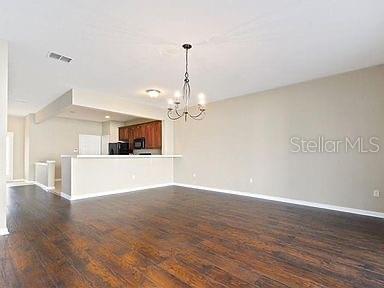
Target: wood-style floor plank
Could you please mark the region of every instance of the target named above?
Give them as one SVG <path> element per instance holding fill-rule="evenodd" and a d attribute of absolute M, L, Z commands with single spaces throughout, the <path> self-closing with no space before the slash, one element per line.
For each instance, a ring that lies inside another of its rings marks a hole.
<path fill-rule="evenodd" d="M 8 225 L 11 235 L 0 238 L 0 287 L 218 287 L 384 287 L 384 220 L 380 219 L 281 203 L 178 187 L 169 187 L 70 202 L 34 186 L 9 188 Z"/>

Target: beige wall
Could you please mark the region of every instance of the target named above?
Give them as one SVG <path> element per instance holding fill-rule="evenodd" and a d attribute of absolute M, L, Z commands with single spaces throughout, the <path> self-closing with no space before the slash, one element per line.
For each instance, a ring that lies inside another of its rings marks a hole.
<path fill-rule="evenodd" d="M 25 154 L 24 147 L 25 143 L 24 142 L 25 124 L 24 126 L 25 121 L 24 117 L 8 116 L 8 132 L 13 132 L 13 170 L 13 179 L 24 179 L 24 152 Z"/>
<path fill-rule="evenodd" d="M 124 122 L 110 121 L 110 131 L 109 135 L 110 135 L 109 139 L 111 143 L 114 143 L 119 141 L 119 127 L 123 127 L 124 126 Z"/>
<path fill-rule="evenodd" d="M 125 126 L 125 123 L 124 122 L 112 121 L 106 121 L 102 123 L 102 135 L 109 135 L 109 141 L 110 143 L 114 143 L 119 141 L 119 127 L 121 127 Z"/>
<path fill-rule="evenodd" d="M 202 121 L 178 121 L 175 125 L 175 152 L 184 156 L 180 159 L 175 159 L 175 182 L 241 191 L 362 209 L 384 212 L 384 197 L 373 198 L 373 189 L 379 189 L 384 193 L 384 65 L 371 68 L 320 79 L 252 95 L 234 98 L 209 104 L 206 119 Z M 331 154 L 318 153 L 308 154 L 296 154 L 291 152 L 290 136 L 300 136 L 311 138 L 321 135 L 330 138 L 336 138 L 364 136 L 380 136 L 381 152 L 374 154 L 345 153 Z"/>
<path fill-rule="evenodd" d="M 29 131 L 27 137 L 29 154 L 28 163 L 29 176 L 28 180 L 34 180 L 34 163 L 39 161 L 54 160 L 56 161 L 56 178 L 61 178 L 61 160 L 60 156 L 64 154 L 73 154 L 75 148 L 78 148 L 78 134 L 102 135 L 102 123 L 96 122 L 62 118 L 57 117 L 49 119 L 37 124 L 33 122 L 33 117 L 27 117 L 27 121 L 26 125 Z"/>
<path fill-rule="evenodd" d="M 6 234 L 7 231 L 6 226 L 6 173 L 5 169 L 6 149 L 7 117 L 7 111 L 8 89 L 8 45 L 6 41 L 0 40 L 0 234 Z"/>

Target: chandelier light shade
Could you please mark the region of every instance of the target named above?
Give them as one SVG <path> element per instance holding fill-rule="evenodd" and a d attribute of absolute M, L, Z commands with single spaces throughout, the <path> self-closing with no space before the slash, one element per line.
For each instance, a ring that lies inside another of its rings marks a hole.
<path fill-rule="evenodd" d="M 174 97 L 174 99 L 170 99 L 168 103 L 168 117 L 172 120 L 177 120 L 183 118 L 186 122 L 189 117 L 195 120 L 201 120 L 204 118 L 206 109 L 205 108 L 205 96 L 201 92 L 198 96 L 199 103 L 198 103 L 197 107 L 194 107 L 194 111 L 190 111 L 191 93 L 190 81 L 189 77 L 188 66 L 188 51 L 192 48 L 192 44 L 185 44 L 181 46 L 185 49 L 185 68 L 184 81 L 182 89 L 182 92 L 176 91 Z"/>

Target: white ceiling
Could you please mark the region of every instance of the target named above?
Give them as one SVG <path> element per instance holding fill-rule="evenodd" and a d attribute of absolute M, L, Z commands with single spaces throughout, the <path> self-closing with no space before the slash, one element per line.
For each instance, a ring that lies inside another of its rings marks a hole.
<path fill-rule="evenodd" d="M 58 117 L 75 119 L 82 120 L 101 122 L 112 121 L 124 122 L 133 121 L 141 121 L 145 122 L 147 119 L 125 114 L 108 111 L 96 109 L 93 109 L 86 107 L 74 105 L 70 105 L 58 114 L 56 116 Z M 105 118 L 105 116 L 109 116 L 109 118 Z"/>
<path fill-rule="evenodd" d="M 96 0 L 18 0 L 12 1 L 0 0 L 0 37 L 9 41 L 10 67 L 10 113 L 22 115 L 30 112 L 34 112 L 72 88 L 80 88 L 118 95 L 153 105 L 166 105 L 166 98 L 181 86 L 184 66 L 184 53 L 181 44 L 190 41 L 193 45 L 190 55 L 190 73 L 193 96 L 202 90 L 207 96 L 208 102 L 267 89 L 378 64 L 384 63 L 384 0 L 376 0 L 202 0 L 186 1 L 180 0 L 114 1 Z M 46 57 L 49 50 L 74 58 L 71 64 L 57 62 Z M 157 88 L 163 91 L 161 99 L 150 99 L 144 96 L 143 91 L 149 88 Z"/>

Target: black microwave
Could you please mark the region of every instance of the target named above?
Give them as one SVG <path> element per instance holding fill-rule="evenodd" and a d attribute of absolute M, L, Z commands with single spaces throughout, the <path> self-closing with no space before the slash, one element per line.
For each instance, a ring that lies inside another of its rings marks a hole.
<path fill-rule="evenodd" d="M 143 136 L 142 138 L 138 138 L 134 139 L 133 145 L 133 149 L 145 149 L 145 139 Z"/>

